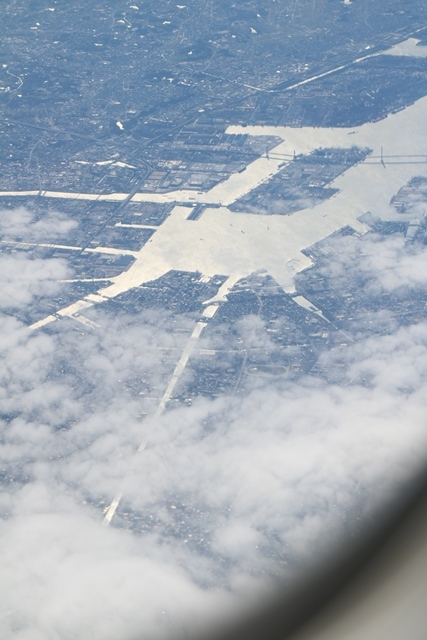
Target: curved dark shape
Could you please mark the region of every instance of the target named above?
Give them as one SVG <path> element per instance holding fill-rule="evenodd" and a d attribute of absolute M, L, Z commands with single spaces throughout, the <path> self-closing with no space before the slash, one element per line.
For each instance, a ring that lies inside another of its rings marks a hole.
<path fill-rule="evenodd" d="M 365 629 L 359 631 L 360 637 L 369 640 L 378 640 L 378 628 L 370 634 L 369 628 L 374 626 L 372 611 L 384 617 L 393 611 L 395 600 L 389 597 L 377 597 L 391 581 L 399 585 L 399 598 L 403 597 L 407 588 L 415 586 L 406 582 L 412 566 L 427 556 L 427 470 L 423 470 L 416 477 L 406 493 L 406 498 L 379 513 L 376 524 L 359 537 L 352 548 L 342 548 L 329 559 L 318 572 L 305 577 L 291 592 L 278 593 L 277 597 L 256 612 L 220 631 L 207 633 L 202 640 L 317 640 L 347 638 L 347 633 L 353 632 L 352 638 L 360 638 L 354 625 L 354 620 L 363 620 Z M 395 635 L 386 635 L 392 640 L 402 637 L 397 629 Z M 408 619 L 403 621 L 406 626 L 411 615 L 408 609 Z M 409 633 L 406 638 L 414 638 Z"/>

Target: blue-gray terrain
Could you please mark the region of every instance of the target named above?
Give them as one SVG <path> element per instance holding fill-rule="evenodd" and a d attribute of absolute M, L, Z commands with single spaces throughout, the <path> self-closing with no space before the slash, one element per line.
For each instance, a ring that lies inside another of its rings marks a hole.
<path fill-rule="evenodd" d="M 0 635 L 5 638 L 117 638 L 174 636 L 241 609 L 259 593 L 320 560 L 332 543 L 352 540 L 420 463 L 425 445 L 425 393 L 427 389 L 427 148 L 423 124 L 427 111 L 427 5 L 419 0 L 303 0 L 111 1 L 5 0 L 1 10 L 0 73 L 0 347 L 2 351 L 0 409 Z"/>

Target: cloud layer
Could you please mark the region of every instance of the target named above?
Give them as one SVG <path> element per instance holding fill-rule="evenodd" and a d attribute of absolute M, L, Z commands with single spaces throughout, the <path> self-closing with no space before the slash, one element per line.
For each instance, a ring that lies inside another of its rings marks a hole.
<path fill-rule="evenodd" d="M 0 470 L 3 486 L 0 496 L 0 636 L 15 639 L 122 638 L 172 636 L 241 607 L 262 590 L 316 562 L 329 544 L 350 539 L 392 491 L 399 491 L 422 459 L 426 442 L 427 352 L 427 322 L 402 327 L 394 317 L 382 335 L 372 335 L 338 353 L 332 350 L 322 355 L 322 366 L 331 372 L 340 366 L 340 385 L 313 376 L 295 381 L 284 378 L 252 378 L 242 395 L 200 400 L 155 418 L 149 400 L 162 394 L 188 336 L 183 332 L 169 333 L 163 311 L 149 311 L 144 317 L 112 316 L 102 309 L 92 312 L 99 328 L 89 329 L 63 319 L 48 332 L 30 333 L 26 327 L 6 314 L 1 317 L 1 431 Z M 349 277 L 348 263 L 355 273 L 365 273 L 376 296 L 395 288 L 415 288 L 425 294 L 426 252 L 392 238 L 370 243 L 342 237 L 330 264 L 334 278 Z M 19 304 L 24 305 L 64 275 L 65 265 L 11 255 L 0 255 L 0 272 L 8 272 L 10 291 L 26 291 Z M 258 343 L 263 335 L 259 319 L 245 318 L 241 333 L 248 346 Z M 102 527 L 102 511 L 121 488 L 125 494 L 112 526 Z M 134 457 L 141 441 L 148 441 L 145 449 Z M 31 286 L 22 286 L 31 272 Z M 16 226 L 6 232 L 18 237 Z M 10 296 L 0 300 L 8 309 Z"/>

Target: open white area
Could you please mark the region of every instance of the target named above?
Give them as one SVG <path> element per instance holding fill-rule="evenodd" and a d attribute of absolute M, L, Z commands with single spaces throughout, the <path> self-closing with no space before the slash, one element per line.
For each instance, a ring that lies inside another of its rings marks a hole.
<path fill-rule="evenodd" d="M 347 148 L 353 145 L 370 148 L 373 152 L 365 161 L 349 169 L 330 184 L 332 187 L 340 189 L 340 193 L 311 210 L 300 211 L 290 217 L 310 216 L 309 211 L 328 216 L 339 208 L 344 215 L 361 214 L 367 211 L 389 218 L 395 216 L 402 219 L 390 206 L 390 201 L 393 195 L 414 176 L 427 176 L 427 162 L 419 160 L 425 157 L 427 146 L 427 132 L 424 124 L 427 116 L 427 98 L 422 98 L 411 106 L 380 121 L 363 125 L 355 128 L 326 128 L 304 127 L 299 128 L 260 126 L 229 126 L 227 133 L 246 133 L 252 135 L 274 135 L 282 137 L 287 143 L 288 148 L 300 153 L 307 154 L 319 148 Z M 377 160 L 374 165 L 371 156 L 379 158 L 383 154 L 385 167 Z"/>
<path fill-rule="evenodd" d="M 83 250 L 82 247 L 71 245 L 67 245 L 51 243 L 28 242 L 5 240 L 0 242 L 0 244 L 9 245 L 14 245 L 18 248 L 23 247 L 39 247 L 72 251 L 80 251 L 92 253 L 99 253 L 115 255 L 130 255 L 132 256 L 137 255 L 137 252 L 131 250 L 119 249 L 112 247 L 106 247 L 102 246 L 94 247 L 88 247 Z"/>
<path fill-rule="evenodd" d="M 184 206 L 175 206 L 170 215 L 139 252 L 113 251 L 119 253 L 131 253 L 136 259 L 129 270 L 111 279 L 114 283 L 101 290 L 102 299 L 114 297 L 132 288 L 158 278 L 170 270 L 196 271 L 210 277 L 217 273 L 229 277 L 212 302 L 222 300 L 237 280 L 259 270 L 265 270 L 288 292 L 294 292 L 294 274 L 310 265 L 310 260 L 300 251 L 347 225 L 362 233 L 368 229 L 357 218 L 369 211 L 388 220 L 403 218 L 390 205 L 391 198 L 414 176 L 427 176 L 427 164 L 424 160 L 427 148 L 427 98 L 423 98 L 407 108 L 380 121 L 353 128 L 340 128 L 248 126 L 230 126 L 226 131 L 231 134 L 270 135 L 280 137 L 283 141 L 272 150 L 279 158 L 274 160 L 265 156 L 256 160 L 244 172 L 236 174 L 207 192 L 178 191 L 167 194 L 135 194 L 133 201 L 184 202 L 194 201 L 217 206 L 206 209 L 199 220 L 188 220 L 189 208 Z M 365 161 L 353 166 L 330 184 L 340 191 L 333 197 L 312 208 L 305 209 L 288 216 L 236 213 L 229 210 L 227 206 L 279 171 L 279 165 L 295 154 L 308 154 L 319 148 L 347 148 L 353 145 L 372 149 Z M 107 196 L 92 194 L 61 194 L 61 197 L 122 200 L 127 194 L 111 194 Z M 79 312 L 78 302 L 60 311 L 60 315 L 73 315 Z M 59 197 L 53 192 L 41 192 L 46 196 Z M 106 252 L 101 246 L 97 251 Z"/>
<path fill-rule="evenodd" d="M 300 211 L 290 216 L 274 216 L 234 213 L 226 208 L 208 208 L 198 221 L 187 221 L 188 209 L 184 207 L 175 207 L 170 216 L 142 249 L 131 269 L 115 278 L 114 284 L 104 290 L 103 295 L 109 297 L 160 276 L 170 269 L 198 271 L 206 275 L 223 274 L 228 275 L 227 290 L 240 278 L 260 269 L 266 269 L 286 291 L 293 291 L 293 275 L 310 264 L 308 259 L 300 251 L 348 224 L 362 233 L 366 228 L 358 220 L 359 216 L 368 211 L 388 219 L 399 216 L 389 204 L 393 195 L 415 175 L 427 175 L 427 162 L 419 164 L 386 164 L 369 164 L 369 155 L 367 160 L 351 168 L 333 182 L 331 186 L 341 189 L 337 195 L 313 208 Z M 283 152 L 309 153 L 319 147 L 348 147 L 354 144 L 373 149 L 373 155 L 380 156 L 382 147 L 386 156 L 422 156 L 427 148 L 427 133 L 424 124 L 427 113 L 427 99 L 425 98 L 406 109 L 376 123 L 370 123 L 354 129 L 325 129 L 309 127 L 295 129 L 287 127 L 229 127 L 229 133 L 247 132 L 253 135 L 278 135 L 284 139 Z"/>
<path fill-rule="evenodd" d="M 0 191 L 0 196 L 36 196 L 52 198 L 67 199 L 75 199 L 95 201 L 99 200 L 102 201 L 115 201 L 119 202 L 127 197 L 128 194 L 118 193 L 109 194 L 105 195 L 101 194 L 72 192 L 67 192 L 44 190 L 23 190 L 21 191 Z"/>
<path fill-rule="evenodd" d="M 89 252 L 106 254 L 117 255 L 126 255 L 135 256 L 139 253 L 131 250 L 119 249 L 112 247 L 99 246 L 94 248 L 89 247 L 85 249 L 85 252 Z"/>
<path fill-rule="evenodd" d="M 36 246 L 40 247 L 49 248 L 62 249 L 72 251 L 81 251 L 82 249 L 81 247 L 72 245 L 66 245 L 50 243 L 28 242 L 17 241 L 9 240 L 1 240 L 0 245 L 14 245 L 18 248 L 27 247 L 32 247 Z"/>
<path fill-rule="evenodd" d="M 148 229 L 157 230 L 158 226 L 154 225 L 150 225 L 133 223 L 126 223 L 118 222 L 113 226 L 118 227 L 131 228 L 144 229 Z"/>
<path fill-rule="evenodd" d="M 119 167 L 124 168 L 136 169 L 137 167 L 134 166 L 120 161 L 109 160 L 92 162 L 89 161 L 79 160 L 74 161 L 78 164 L 87 165 L 108 166 L 110 165 Z"/>
<path fill-rule="evenodd" d="M 317 315 L 318 315 L 324 320 L 328 323 L 329 321 L 324 315 L 322 311 L 315 305 L 303 296 L 299 295 L 298 296 L 294 296 L 293 300 L 302 307 Z"/>
<path fill-rule="evenodd" d="M 386 55 L 402 56 L 419 57 L 427 57 L 427 46 L 417 46 L 420 40 L 415 38 L 409 38 L 409 39 L 399 43 L 388 50 L 383 54 Z"/>
<path fill-rule="evenodd" d="M 188 209 L 183 207 L 175 207 L 170 216 L 140 252 L 135 262 L 129 270 L 116 277 L 113 285 L 103 290 L 103 296 L 113 297 L 132 287 L 157 278 L 170 269 L 201 272 L 206 275 L 224 274 L 229 276 L 225 294 L 237 280 L 255 271 L 266 269 L 286 291 L 292 291 L 294 274 L 310 264 L 309 258 L 300 253 L 302 249 L 347 224 L 351 224 L 361 231 L 365 228 L 357 221 L 353 213 L 336 208 L 331 213 L 318 216 L 314 209 L 305 211 L 306 215 L 284 216 L 269 216 L 233 213 L 226 208 L 208 208 L 199 221 L 187 221 Z M 291 269 L 286 265 L 291 260 Z"/>
<path fill-rule="evenodd" d="M 263 182 L 269 179 L 277 172 L 284 161 L 291 162 L 293 151 L 286 139 L 283 142 L 275 146 L 270 152 L 271 154 L 285 156 L 278 159 L 274 159 L 264 156 L 259 158 L 249 165 L 244 172 L 232 174 L 228 179 L 212 188 L 205 196 L 204 202 L 217 203 L 228 206 Z M 287 160 L 286 156 L 291 156 Z M 228 128 L 227 133 L 230 132 Z"/>

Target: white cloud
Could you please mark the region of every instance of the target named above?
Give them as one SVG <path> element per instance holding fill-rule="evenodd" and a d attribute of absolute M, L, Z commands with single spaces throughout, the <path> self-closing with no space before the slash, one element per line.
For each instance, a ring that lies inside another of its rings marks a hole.
<path fill-rule="evenodd" d="M 424 245 L 405 243 L 404 238 L 391 236 L 385 237 L 373 234 L 365 236 L 358 243 L 352 236 L 344 237 L 338 237 L 331 241 L 331 258 L 323 268 L 323 273 L 329 277 L 333 277 L 340 285 L 343 281 L 358 280 L 362 277 L 368 293 L 374 295 L 380 291 L 389 292 L 402 288 L 411 288 L 427 285 L 426 254 Z"/>
<path fill-rule="evenodd" d="M 0 210 L 0 236 L 5 240 L 10 240 L 30 242 L 44 241 L 48 238 L 62 237 L 77 226 L 76 222 L 68 218 L 63 213 L 51 211 L 38 220 L 35 213 L 23 207 L 15 209 L 8 209 Z"/>
<path fill-rule="evenodd" d="M 70 272 L 64 260 L 56 259 L 30 258 L 27 254 L 15 251 L 12 243 L 12 252 L 0 254 L 0 280 L 2 284 L 0 291 L 0 309 L 6 309 L 11 308 L 15 309 L 24 307 L 32 302 L 36 297 L 53 295 L 61 290 L 60 280 L 70 276 Z M 23 208 L 12 210 L 0 210 L 0 237 L 3 242 L 11 241 L 18 242 L 22 240 L 29 243 L 62 236 L 76 226 L 75 222 L 69 220 L 59 213 L 51 213 L 44 218 L 37 220 L 34 213 Z"/>
<path fill-rule="evenodd" d="M 29 259 L 25 256 L 18 254 L 0 256 L 0 278 L 2 285 L 0 291 L 0 307 L 5 308 L 21 308 L 31 303 L 34 298 L 38 296 L 52 295 L 59 292 L 61 288 L 58 280 L 66 278 L 70 273 L 64 261 L 59 259 Z"/>
<path fill-rule="evenodd" d="M 0 456 L 3 490 L 0 496 L 0 635 L 5 638 L 127 638 L 177 632 L 239 606 L 265 585 L 317 561 L 329 543 L 348 538 L 392 490 L 398 491 L 422 459 L 426 441 L 427 323 L 398 327 L 387 319 L 388 335 L 368 337 L 339 353 L 344 378 L 352 382 L 344 386 L 309 377 L 298 381 L 264 378 L 243 394 L 211 400 L 203 399 L 159 417 L 141 418 L 149 406 L 148 397 L 161 395 L 187 336 L 168 332 L 167 317 L 152 311 L 143 316 L 110 316 L 104 311 L 91 311 L 100 328 L 76 331 L 73 323 L 65 319 L 49 334 L 31 333 L 12 317 L 3 316 L 0 333 L 2 430 Z M 425 269 L 425 254 L 419 249 L 405 249 L 400 241 L 361 242 L 340 238 L 343 259 L 334 262 L 334 278 L 348 277 L 344 267 L 348 259 L 355 273 L 369 275 L 373 292 L 426 283 L 417 274 Z M 132 518 L 136 530 L 102 527 L 101 506 L 106 506 L 123 484 L 136 448 L 144 438 L 148 443 L 125 482 L 125 495 L 116 519 Z M 274 346 L 263 334 L 259 318 L 239 322 L 240 335 L 246 344 L 272 352 Z M 21 257 L 10 272 L 10 285 L 19 288 L 32 261 Z M 47 268 L 35 270 L 31 292 L 55 277 Z M 323 366 L 333 369 L 338 359 L 333 350 L 323 355 Z M 146 389 L 146 397 L 133 389 Z M 388 278 L 393 265 L 393 284 Z"/>

